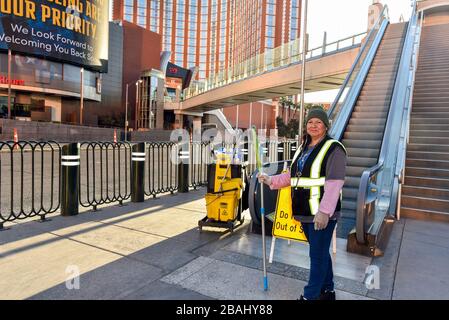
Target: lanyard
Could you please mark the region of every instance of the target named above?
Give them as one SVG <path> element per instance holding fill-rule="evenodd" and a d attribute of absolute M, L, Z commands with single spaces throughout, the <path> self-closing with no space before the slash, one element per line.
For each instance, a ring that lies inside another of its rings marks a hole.
<path fill-rule="evenodd" d="M 296 177 L 298 178 L 297 180 L 297 184 L 299 183 L 299 179 L 302 174 L 302 173 L 304 166 L 304 165 L 314 148 L 315 147 L 308 147 L 306 151 L 298 158 L 297 163 L 297 168 Z M 296 185 L 295 189 L 297 189 L 299 187 Z"/>
<path fill-rule="evenodd" d="M 303 172 L 304 165 L 314 148 L 315 147 L 309 147 L 301 156 L 298 160 L 297 165 L 297 174 L 298 172 L 301 176 L 302 170 Z"/>

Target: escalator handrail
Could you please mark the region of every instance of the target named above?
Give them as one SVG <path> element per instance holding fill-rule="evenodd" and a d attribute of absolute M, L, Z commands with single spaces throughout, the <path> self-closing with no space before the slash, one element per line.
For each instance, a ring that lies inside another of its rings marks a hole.
<path fill-rule="evenodd" d="M 383 9 L 374 25 L 371 29 L 366 38 L 366 39 L 348 73 L 334 101 L 328 111 L 328 116 L 330 120 L 333 113 L 341 97 L 351 78 L 354 71 L 365 51 L 370 40 L 374 35 L 375 31 L 384 19 L 388 19 L 388 6 L 384 5 Z"/>
<path fill-rule="evenodd" d="M 332 120 L 332 125 L 329 133 L 335 140 L 341 140 L 345 131 L 347 125 L 365 81 L 384 35 L 389 22 L 388 18 L 386 16 L 385 19 L 380 19 L 381 23 L 377 32 L 374 37 L 370 46 L 353 81 L 345 97 L 339 112 L 335 115 L 335 119 Z"/>
<path fill-rule="evenodd" d="M 411 58 L 411 74 L 409 78 L 409 83 L 407 89 L 408 99 L 404 102 L 408 104 L 405 106 L 400 138 L 399 137 L 398 155 L 396 168 L 395 173 L 395 181 L 398 186 L 403 183 L 403 172 L 405 168 L 405 164 L 408 140 L 409 135 L 410 117 L 414 88 L 417 64 L 418 60 L 422 30 L 423 16 L 424 12 L 420 11 L 417 15 L 421 14 L 421 17 L 419 18 L 420 24 L 419 29 L 417 29 L 417 35 L 415 36 L 414 51 Z M 397 204 L 397 200 L 399 196 L 398 192 L 394 192 L 393 195 L 397 195 L 393 202 L 394 206 L 390 206 L 390 211 L 395 210 Z"/>
<path fill-rule="evenodd" d="M 404 100 L 408 90 L 407 85 L 410 76 L 408 73 L 410 70 L 412 62 L 410 58 L 413 53 L 413 47 L 417 33 L 417 15 L 414 9 L 410 20 L 408 24 L 407 31 L 402 50 L 400 64 L 397 71 L 393 93 L 387 118 L 386 128 L 384 132 L 378 163 L 363 172 L 361 178 L 357 197 L 356 218 L 356 238 L 359 243 L 365 243 L 365 221 L 364 210 L 368 197 L 369 193 L 377 194 L 374 200 L 379 198 L 381 194 L 379 191 L 380 185 L 373 189 L 370 185 L 370 181 L 372 177 L 382 171 L 384 168 L 385 157 L 393 151 L 389 147 L 397 148 L 398 144 L 391 144 L 391 134 L 393 127 L 399 123 L 402 125 L 402 117 L 404 106 L 398 108 L 398 103 Z M 415 29 L 412 35 L 413 26 Z"/>

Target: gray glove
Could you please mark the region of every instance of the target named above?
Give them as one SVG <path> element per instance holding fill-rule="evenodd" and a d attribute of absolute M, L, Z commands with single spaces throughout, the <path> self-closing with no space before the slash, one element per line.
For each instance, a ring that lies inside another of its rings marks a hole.
<path fill-rule="evenodd" d="M 257 176 L 259 183 L 264 183 L 268 185 L 271 185 L 271 177 L 265 173 L 260 173 L 260 171 L 257 175 Z"/>
<path fill-rule="evenodd" d="M 326 214 L 319 211 L 318 212 L 315 216 L 313 221 L 315 230 L 322 230 L 326 228 L 328 224 L 329 220 L 329 215 Z"/>

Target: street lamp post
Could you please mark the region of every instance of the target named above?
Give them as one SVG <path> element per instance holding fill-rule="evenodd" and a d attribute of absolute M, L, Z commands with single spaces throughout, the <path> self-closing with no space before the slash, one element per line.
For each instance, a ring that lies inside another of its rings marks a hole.
<path fill-rule="evenodd" d="M 84 72 L 84 68 L 81 68 L 80 71 L 80 123 L 82 126 L 83 122 L 83 91 L 84 87 L 83 85 L 84 83 L 83 78 Z"/>
<path fill-rule="evenodd" d="M 128 89 L 129 85 L 127 82 L 126 87 L 126 91 L 125 114 L 125 141 L 127 140 L 128 124 Z"/>
<path fill-rule="evenodd" d="M 126 91 L 125 108 L 125 142 L 127 138 L 128 126 L 128 94 L 129 84 L 133 83 L 135 81 L 132 81 L 126 84 Z M 138 80 L 136 83 L 136 87 L 140 82 L 141 84 L 142 80 Z M 137 100 L 137 96 L 136 94 L 136 98 Z M 137 119 L 137 114 L 136 117 Z"/>
<path fill-rule="evenodd" d="M 8 119 L 11 119 L 11 57 L 12 59 L 11 49 L 9 49 L 8 52 Z"/>
<path fill-rule="evenodd" d="M 135 129 L 139 128 L 138 127 L 138 117 L 139 107 L 138 109 L 139 103 L 139 84 L 143 82 L 144 81 L 140 80 L 141 79 L 137 80 L 135 84 L 136 84 L 136 96 L 135 113 Z"/>
<path fill-rule="evenodd" d="M 305 85 L 305 69 L 306 65 L 307 43 L 307 14 L 308 0 L 304 0 L 305 4 L 304 5 L 304 17 L 302 37 L 303 42 L 302 51 L 303 49 L 302 60 L 302 64 L 301 87 L 301 95 L 300 108 L 299 129 L 299 139 L 301 142 L 302 136 L 304 116 L 304 107 Z"/>

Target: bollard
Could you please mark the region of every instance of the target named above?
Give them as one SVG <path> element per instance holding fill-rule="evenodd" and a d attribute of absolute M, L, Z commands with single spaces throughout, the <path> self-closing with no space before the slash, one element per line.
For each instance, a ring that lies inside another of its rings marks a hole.
<path fill-rule="evenodd" d="M 284 142 L 278 142 L 277 145 L 277 155 L 278 161 L 284 161 Z"/>
<path fill-rule="evenodd" d="M 297 142 L 295 141 L 296 142 L 292 142 L 290 145 L 290 155 L 289 159 L 292 160 L 296 152 L 297 148 Z"/>
<path fill-rule="evenodd" d="M 269 162 L 269 141 L 265 141 L 267 142 L 261 144 L 262 150 L 262 163 Z"/>
<path fill-rule="evenodd" d="M 249 161 L 248 156 L 248 142 L 246 142 L 243 144 L 243 148 L 240 150 L 242 150 L 242 154 L 243 162 L 246 163 Z"/>
<path fill-rule="evenodd" d="M 71 216 L 79 214 L 79 184 L 80 162 L 80 147 L 79 143 L 70 143 L 62 147 L 61 164 L 61 216 Z"/>
<path fill-rule="evenodd" d="M 189 174 L 189 166 L 190 152 L 188 151 L 182 151 L 183 148 L 180 148 L 180 150 L 178 154 L 179 160 L 180 160 L 178 166 L 178 192 L 182 193 L 186 193 L 189 192 L 189 180 L 188 182 Z"/>
<path fill-rule="evenodd" d="M 144 181 L 145 159 L 145 155 L 146 157 L 145 150 L 146 146 L 144 142 L 132 145 L 131 170 L 131 202 L 144 202 Z"/>

